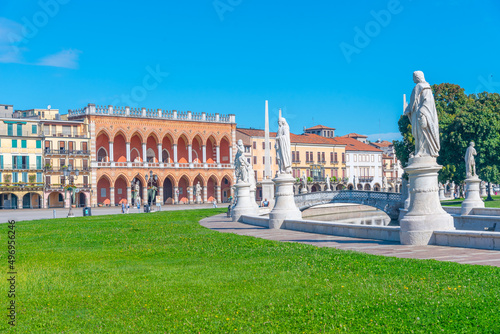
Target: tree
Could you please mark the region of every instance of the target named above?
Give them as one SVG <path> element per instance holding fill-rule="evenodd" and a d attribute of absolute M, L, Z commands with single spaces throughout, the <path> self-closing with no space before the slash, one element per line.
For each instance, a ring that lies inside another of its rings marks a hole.
<path fill-rule="evenodd" d="M 498 167 L 500 163 L 500 155 L 496 152 L 500 152 L 500 95 L 496 93 L 488 93 L 472 94 L 468 96 L 464 93 L 464 89 L 457 85 L 446 83 L 432 86 L 435 99 L 439 122 L 441 147 L 440 154 L 436 162 L 444 166 L 439 175 L 439 180 L 444 183 L 449 180 L 460 184 L 465 178 L 465 168 L 464 155 L 470 141 L 474 141 L 477 153 L 476 162 L 476 170 L 481 179 L 490 183 L 499 183 Z M 406 116 L 402 116 L 397 124 L 404 140 L 394 142 L 397 157 L 402 162 L 403 166 L 407 166 L 409 154 L 414 150 L 414 141 L 411 131 L 411 124 Z"/>

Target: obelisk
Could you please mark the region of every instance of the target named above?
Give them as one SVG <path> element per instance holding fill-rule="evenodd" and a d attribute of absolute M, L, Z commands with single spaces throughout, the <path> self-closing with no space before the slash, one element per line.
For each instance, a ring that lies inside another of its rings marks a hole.
<path fill-rule="evenodd" d="M 266 99 L 265 104 L 265 161 L 264 176 L 261 182 L 262 188 L 262 199 L 267 199 L 269 202 L 269 208 L 273 208 L 274 204 L 274 183 L 271 179 L 272 175 L 270 163 L 271 162 L 270 151 L 269 123 L 268 101 Z"/>

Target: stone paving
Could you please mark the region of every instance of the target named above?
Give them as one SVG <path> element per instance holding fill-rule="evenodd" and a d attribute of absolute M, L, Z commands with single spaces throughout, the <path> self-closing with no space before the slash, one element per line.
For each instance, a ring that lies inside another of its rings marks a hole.
<path fill-rule="evenodd" d="M 464 264 L 485 265 L 500 267 L 500 251 L 465 248 L 436 246 L 410 246 L 392 242 L 378 240 L 354 238 L 320 234 L 309 233 L 289 230 L 273 230 L 257 226 L 234 222 L 224 214 L 207 218 L 200 221 L 201 225 L 210 229 L 224 233 L 229 233 L 285 242 L 297 242 L 314 245 L 320 247 L 333 247 L 338 249 L 362 252 L 370 254 L 403 258 L 426 259 L 432 259 L 440 261 L 446 261 Z"/>

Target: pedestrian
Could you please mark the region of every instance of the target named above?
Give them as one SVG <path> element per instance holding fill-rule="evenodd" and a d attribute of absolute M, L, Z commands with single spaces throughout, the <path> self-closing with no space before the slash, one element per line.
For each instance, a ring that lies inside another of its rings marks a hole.
<path fill-rule="evenodd" d="M 217 208 L 217 201 L 215 198 L 213 201 L 213 208 Z"/>
<path fill-rule="evenodd" d="M 121 205 L 122 209 L 122 214 L 126 213 L 125 212 L 125 204 L 123 201 Z"/>
<path fill-rule="evenodd" d="M 227 209 L 227 217 L 231 217 L 231 204 L 230 204 Z"/>
<path fill-rule="evenodd" d="M 128 202 L 126 205 L 126 213 L 129 214 L 129 210 L 130 206 Z"/>

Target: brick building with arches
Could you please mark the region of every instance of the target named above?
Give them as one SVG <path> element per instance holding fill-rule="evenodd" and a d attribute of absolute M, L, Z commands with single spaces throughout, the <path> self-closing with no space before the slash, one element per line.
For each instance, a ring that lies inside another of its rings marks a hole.
<path fill-rule="evenodd" d="M 170 111 L 160 109 L 118 108 L 89 104 L 82 109 L 68 111 L 69 120 L 87 119 L 89 125 L 91 166 L 92 170 L 91 183 L 91 205 L 119 205 L 123 202 L 132 203 L 132 181 L 139 189 L 135 196 L 140 197 L 143 204 L 148 202 L 148 188 L 154 186 L 157 190 L 157 196 L 151 200 L 154 204 L 157 199 L 162 204 L 194 203 L 197 199 L 193 191 L 199 181 L 201 189 L 201 201 L 205 203 L 216 199 L 219 203 L 227 200 L 231 195 L 234 176 L 233 157 L 236 133 L 235 115 L 227 115 Z M 146 180 L 146 175 L 151 173 L 154 177 Z"/>

